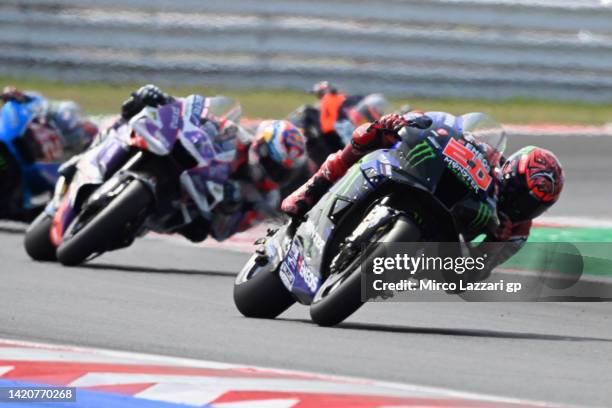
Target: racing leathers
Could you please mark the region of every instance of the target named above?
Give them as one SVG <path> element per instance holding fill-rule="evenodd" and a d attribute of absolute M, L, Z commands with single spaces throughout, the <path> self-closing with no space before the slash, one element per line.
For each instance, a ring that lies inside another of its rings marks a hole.
<path fill-rule="evenodd" d="M 330 188 L 333 184 L 347 172 L 349 168 L 365 155 L 375 150 L 393 146 L 399 140 L 398 131 L 406 126 L 422 129 L 427 129 L 437 122 L 443 123 L 446 116 L 452 115 L 439 112 L 433 113 L 424 113 L 418 112 L 411 115 L 408 119 L 396 114 L 385 115 L 380 120 L 359 126 L 353 133 L 351 142 L 341 150 L 329 156 L 316 173 L 302 186 L 284 200 L 281 205 L 281 209 L 294 218 L 303 219 L 305 215 Z M 527 240 L 532 224 L 531 220 L 518 223 L 514 223 L 501 212 L 498 216 L 500 220 L 499 228 L 492 232 L 488 232 L 483 243 L 473 248 L 474 255 L 487 253 L 487 260 L 485 268 L 477 279 L 485 279 L 494 267 L 504 262 L 518 252 Z M 488 243 L 505 243 L 505 245 L 488 245 Z"/>
<path fill-rule="evenodd" d="M 348 109 L 358 103 L 363 97 L 359 95 L 347 95 L 335 92 L 328 92 L 321 97 L 319 105 L 320 113 L 319 121 L 322 137 L 329 149 L 333 151 L 343 148 L 352 128 L 351 120 L 348 113 Z M 349 126 L 348 132 L 342 132 L 343 128 Z M 342 133 L 345 134 L 344 139 Z"/>
<path fill-rule="evenodd" d="M 281 197 L 279 185 L 265 175 L 259 174 L 254 174 L 248 163 L 248 155 L 253 136 L 245 132 L 241 132 L 237 140 L 236 149 L 236 158 L 232 164 L 231 185 L 236 186 L 239 190 L 241 198 L 239 205 L 242 215 L 241 222 L 237 223 L 237 232 L 243 231 L 255 225 L 264 219 L 274 215 L 280 205 Z"/>
<path fill-rule="evenodd" d="M 73 154 L 79 152 L 90 143 L 98 131 L 97 126 L 89 120 L 83 117 L 79 106 L 74 101 L 49 101 L 37 93 L 29 92 L 24 92 L 14 87 L 5 87 L 2 93 L 1 97 L 3 101 L 12 100 L 21 101 L 25 102 L 35 97 L 41 98 L 43 102 L 40 106 L 40 110 L 30 123 L 31 130 L 35 133 L 38 126 L 42 126 L 56 133 L 60 138 L 62 142 L 62 148 L 64 152 Z"/>

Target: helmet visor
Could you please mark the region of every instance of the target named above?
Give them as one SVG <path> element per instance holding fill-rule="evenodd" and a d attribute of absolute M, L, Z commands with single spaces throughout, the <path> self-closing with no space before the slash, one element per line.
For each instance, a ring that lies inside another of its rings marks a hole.
<path fill-rule="evenodd" d="M 499 205 L 499 210 L 508 216 L 514 222 L 520 222 L 529 220 L 537 217 L 547 210 L 551 205 L 538 200 L 525 186 L 514 186 L 514 183 L 510 183 L 505 179 L 502 188 L 502 192 Z"/>

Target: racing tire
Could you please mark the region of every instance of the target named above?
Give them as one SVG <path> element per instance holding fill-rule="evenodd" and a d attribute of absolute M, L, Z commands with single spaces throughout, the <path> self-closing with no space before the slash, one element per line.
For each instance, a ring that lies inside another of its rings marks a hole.
<path fill-rule="evenodd" d="M 137 219 L 144 209 L 148 208 L 153 199 L 152 195 L 148 188 L 139 180 L 132 180 L 110 203 L 97 214 L 81 229 L 73 235 L 64 237 L 57 250 L 57 257 L 60 263 L 66 266 L 74 266 L 80 264 L 93 254 L 105 249 L 100 247 L 100 243 L 108 242 L 117 237 L 118 232 L 123 231 L 124 226 Z"/>
<path fill-rule="evenodd" d="M 48 214 L 43 211 L 36 217 L 28 227 L 25 233 L 24 242 L 25 251 L 33 260 L 40 261 L 57 261 L 56 248 L 51 241 L 50 234 L 53 218 Z"/>
<path fill-rule="evenodd" d="M 259 256 L 255 253 L 238 276 L 235 283 L 233 296 L 236 307 L 244 317 L 273 319 L 282 313 L 297 301 L 281 281 L 278 271 L 280 264 L 273 270 L 265 267 L 268 265 L 260 266 L 254 260 Z M 252 275 L 253 268 L 261 268 L 262 270 L 249 279 L 241 278 L 246 274 Z"/>
<path fill-rule="evenodd" d="M 361 277 L 360 268 L 363 258 L 363 264 L 372 263 L 373 258 L 386 255 L 386 249 L 382 246 L 374 247 L 365 248 L 365 258 L 358 256 L 345 270 L 351 269 L 350 275 L 329 293 L 321 298 L 319 291 L 315 297 L 310 307 L 310 313 L 312 321 L 321 326 L 329 327 L 339 324 L 360 308 L 363 304 L 361 297 Z M 420 230 L 412 221 L 404 217 L 399 217 L 390 230 L 372 244 L 387 242 L 418 242 L 421 236 Z"/>

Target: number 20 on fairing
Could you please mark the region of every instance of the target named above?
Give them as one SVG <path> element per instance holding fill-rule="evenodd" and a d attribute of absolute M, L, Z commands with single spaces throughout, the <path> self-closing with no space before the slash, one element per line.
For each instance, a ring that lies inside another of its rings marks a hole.
<path fill-rule="evenodd" d="M 492 178 L 486 169 L 480 158 L 476 157 L 476 154 L 455 139 L 451 139 L 443 150 L 443 154 L 451 159 L 465 169 L 481 190 L 487 190 L 492 180 Z"/>

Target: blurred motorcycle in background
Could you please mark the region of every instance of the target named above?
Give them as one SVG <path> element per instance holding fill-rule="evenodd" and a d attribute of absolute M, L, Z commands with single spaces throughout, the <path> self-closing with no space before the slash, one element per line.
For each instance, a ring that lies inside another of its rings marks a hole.
<path fill-rule="evenodd" d="M 302 129 L 307 141 L 307 151 L 309 156 L 318 167 L 324 162 L 327 156 L 343 148 L 350 140 L 353 130 L 363 123 L 372 122 L 383 116 L 389 109 L 389 101 L 381 94 L 376 93 L 365 96 L 346 96 L 340 95 L 341 98 L 337 106 L 325 106 L 325 99 L 318 105 L 303 105 L 291 113 L 288 118 L 293 124 Z M 325 115 L 321 115 L 323 110 L 332 110 L 336 111 L 330 123 L 326 123 Z"/>
<path fill-rule="evenodd" d="M 204 98 L 196 94 L 156 108 L 147 107 L 123 125 L 109 129 L 98 137 L 91 149 L 62 166 L 53 199 L 27 230 L 25 240 L 26 251 L 34 260 L 57 260 L 66 265 L 76 265 L 95 255 L 128 246 L 138 237 L 149 231 L 161 233 L 181 233 L 187 236 L 191 228 L 205 232 L 224 198 L 224 186 L 230 173 L 231 162 L 235 154 L 235 143 L 224 139 L 224 127 L 239 122 L 240 106 L 230 98 L 220 97 Z"/>
<path fill-rule="evenodd" d="M 31 221 L 50 198 L 59 176 L 58 169 L 61 163 L 71 156 L 83 150 L 91 141 L 97 130 L 95 125 L 82 119 L 80 110 L 76 104 L 68 101 L 52 103 L 41 95 L 30 92 L 25 93 L 7 86 L 0 96 L 4 104 L 0 112 L 0 218 L 5 218 L 22 221 Z"/>

